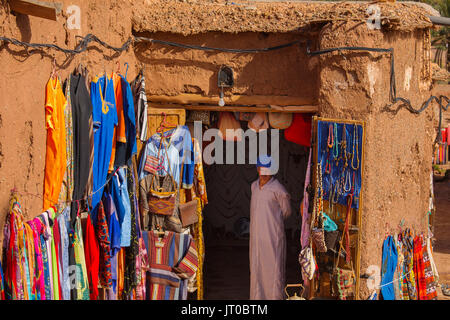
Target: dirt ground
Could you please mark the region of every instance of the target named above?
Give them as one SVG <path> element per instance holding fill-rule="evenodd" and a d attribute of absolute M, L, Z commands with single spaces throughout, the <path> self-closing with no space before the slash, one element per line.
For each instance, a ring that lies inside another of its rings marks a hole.
<path fill-rule="evenodd" d="M 440 284 L 446 284 L 450 285 L 450 180 L 439 182 L 435 182 L 434 189 L 435 187 L 435 198 L 436 214 L 434 226 L 434 237 L 435 239 L 433 256 L 439 273 L 440 281 L 439 279 Z M 441 288 L 438 288 L 438 300 L 450 300 L 450 297 L 442 295 Z"/>

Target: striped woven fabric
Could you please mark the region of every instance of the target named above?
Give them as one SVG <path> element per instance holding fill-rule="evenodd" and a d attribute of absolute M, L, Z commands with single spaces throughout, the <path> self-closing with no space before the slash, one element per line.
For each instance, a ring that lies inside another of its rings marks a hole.
<path fill-rule="evenodd" d="M 436 300 L 437 298 L 436 284 L 433 271 L 431 265 L 430 257 L 428 253 L 427 247 L 427 243 L 425 242 L 424 241 L 423 250 L 424 271 L 425 273 L 426 293 L 428 301 L 429 300 Z"/>
<path fill-rule="evenodd" d="M 417 288 L 417 294 L 418 300 L 427 300 L 426 287 L 425 275 L 424 266 L 423 256 L 422 241 L 422 237 L 416 236 L 414 239 L 414 269 Z"/>
<path fill-rule="evenodd" d="M 198 265 L 198 258 L 197 249 L 194 240 L 190 234 L 183 234 L 166 231 L 163 237 L 159 238 L 157 234 L 153 231 L 143 231 L 143 236 L 148 255 L 148 261 L 150 266 L 150 270 L 147 274 L 147 281 L 146 300 L 185 300 L 187 297 L 187 280 L 195 275 Z"/>

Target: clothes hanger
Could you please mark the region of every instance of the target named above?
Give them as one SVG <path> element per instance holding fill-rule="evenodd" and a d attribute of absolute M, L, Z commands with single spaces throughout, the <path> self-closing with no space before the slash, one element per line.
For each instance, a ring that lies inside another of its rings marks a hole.
<path fill-rule="evenodd" d="M 122 73 L 120 71 L 120 65 L 119 61 L 116 61 L 117 68 L 116 73 L 118 74 Z"/>
<path fill-rule="evenodd" d="M 125 67 L 126 65 L 125 81 L 127 78 L 127 74 L 129 65 L 126 61 L 124 64 Z"/>
<path fill-rule="evenodd" d="M 56 68 L 56 59 L 57 58 L 53 57 L 52 66 L 51 78 L 54 79 L 55 79 L 56 75 L 57 77 Z"/>

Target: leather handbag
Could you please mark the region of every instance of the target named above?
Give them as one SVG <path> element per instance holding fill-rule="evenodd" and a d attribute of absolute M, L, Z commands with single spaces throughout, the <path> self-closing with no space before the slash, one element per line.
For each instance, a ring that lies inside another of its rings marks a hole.
<path fill-rule="evenodd" d="M 198 222 L 197 208 L 198 204 L 198 200 L 194 198 L 194 200 L 179 205 L 180 213 L 180 217 L 182 224 L 184 228 Z"/>

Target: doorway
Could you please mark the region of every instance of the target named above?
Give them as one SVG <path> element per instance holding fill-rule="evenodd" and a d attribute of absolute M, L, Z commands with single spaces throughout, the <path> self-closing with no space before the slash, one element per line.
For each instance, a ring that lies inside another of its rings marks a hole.
<path fill-rule="evenodd" d="M 249 164 L 249 141 L 245 141 L 246 164 L 220 164 L 204 165 L 208 202 L 203 211 L 205 246 L 204 277 L 204 299 L 225 300 L 249 300 L 250 284 L 249 255 L 249 228 L 251 185 L 258 177 L 255 164 Z M 303 195 L 303 190 L 307 165 L 308 148 L 292 143 L 284 138 L 284 130 L 279 131 L 279 170 L 275 176 L 290 194 L 292 215 L 285 222 L 285 230 L 287 242 L 286 283 L 299 283 L 301 279 L 300 267 L 298 261 L 298 254 L 300 250 L 300 229 L 301 225 L 300 206 Z M 244 132 L 247 128 L 247 122 L 241 122 L 241 126 Z M 267 141 L 271 142 L 269 129 Z M 266 147 L 270 154 L 271 145 Z M 224 159 L 226 159 L 226 151 L 224 146 Z"/>

